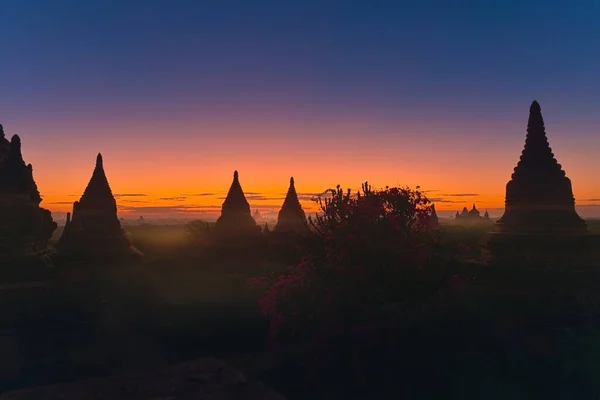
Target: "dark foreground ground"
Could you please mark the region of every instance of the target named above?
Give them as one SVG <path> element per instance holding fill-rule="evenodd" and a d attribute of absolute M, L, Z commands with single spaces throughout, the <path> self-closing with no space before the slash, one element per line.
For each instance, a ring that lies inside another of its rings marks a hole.
<path fill-rule="evenodd" d="M 258 294 L 247 287 L 246 278 L 282 271 L 286 263 L 257 251 L 241 255 L 234 252 L 207 255 L 183 245 L 186 232 L 181 227 L 140 226 L 131 228 L 132 239 L 147 256 L 140 264 L 69 266 L 36 283 L 8 282 L 10 274 L 4 273 L 5 282 L 0 289 L 0 390 L 111 375 L 173 364 L 209 356 L 221 358 L 242 371 L 248 378 L 263 381 L 290 399 L 349 398 L 379 395 L 413 398 L 560 398 L 597 399 L 600 394 L 600 330 L 595 293 L 600 293 L 600 282 L 595 271 L 578 271 L 575 265 L 560 271 L 531 271 L 509 267 L 493 269 L 467 264 L 465 268 L 477 282 L 450 303 L 442 314 L 428 315 L 409 323 L 398 335 L 398 342 L 403 344 L 402 362 L 388 365 L 382 360 L 374 381 L 379 383 L 361 391 L 350 384 L 352 393 L 345 392 L 333 376 L 325 382 L 315 383 L 304 376 L 304 371 L 283 357 L 276 357 L 269 353 L 266 342 L 267 324 L 256 303 Z M 490 226 L 448 226 L 446 231 L 473 245 Z M 593 221 L 591 228 L 596 231 L 599 225 Z"/>

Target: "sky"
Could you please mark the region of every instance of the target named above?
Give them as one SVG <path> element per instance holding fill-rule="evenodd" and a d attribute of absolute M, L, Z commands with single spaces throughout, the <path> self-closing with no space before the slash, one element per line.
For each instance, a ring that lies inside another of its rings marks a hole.
<path fill-rule="evenodd" d="M 480 209 L 502 214 L 505 187 L 524 145 L 529 105 L 534 99 L 540 102 L 551 147 L 572 181 L 578 209 L 582 215 L 600 215 L 600 156 L 600 101 L 599 2 L 594 0 L 498 1 L 447 1 L 179 0 L 0 0 L 0 120 L 7 135 L 20 134 L 26 162 L 33 164 L 35 179 L 44 198 L 42 205 L 58 214 L 65 213 L 82 193 L 92 173 L 97 152 L 103 153 L 105 169 L 122 216 L 191 216 L 205 213 L 217 215 L 236 168 L 252 208 L 271 214 L 278 212 L 292 174 L 305 208 L 315 210 L 311 195 L 337 185 L 358 189 L 365 180 L 376 186 L 421 186 L 441 211 L 449 214 L 475 202 Z"/>

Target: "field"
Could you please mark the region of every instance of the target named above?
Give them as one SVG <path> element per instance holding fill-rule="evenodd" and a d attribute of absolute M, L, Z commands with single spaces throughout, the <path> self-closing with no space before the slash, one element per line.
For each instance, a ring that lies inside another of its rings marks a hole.
<path fill-rule="evenodd" d="M 261 293 L 248 287 L 247 278 L 282 272 L 289 261 L 266 250 L 246 249 L 246 253 L 206 251 L 199 243 L 191 245 L 184 226 L 139 225 L 127 228 L 132 240 L 146 255 L 143 263 L 123 265 L 85 265 L 55 271 L 51 279 L 24 287 L 5 285 L 0 292 L 0 349 L 3 356 L 0 366 L 3 389 L 110 374 L 209 356 L 219 357 L 238 367 L 249 376 L 266 382 L 289 398 L 334 398 L 332 388 L 311 386 L 293 368 L 269 353 L 266 341 L 268 324 L 256 303 Z M 584 398 L 599 387 L 588 375 L 599 366 L 596 326 L 587 317 L 570 313 L 573 295 L 597 286 L 596 272 L 588 271 L 583 275 L 507 269 L 486 269 L 466 263 L 464 268 L 477 277 L 477 284 L 451 305 L 441 317 L 423 316 L 402 339 L 413 350 L 406 352 L 405 384 L 395 389 L 413 397 L 451 393 L 462 398 L 531 398 L 532 390 L 567 398 L 576 391 Z M 471 256 L 476 254 L 477 242 L 491 225 L 464 226 L 444 224 L 445 232 L 472 247 Z M 525 322 L 517 330 L 495 324 L 513 317 Z M 551 342 L 559 351 L 549 354 L 531 350 Z M 561 380 L 564 393 L 558 393 L 548 380 Z M 600 221 L 590 221 L 590 230 L 600 232 Z M 438 382 L 437 388 L 427 386 L 433 381 Z"/>

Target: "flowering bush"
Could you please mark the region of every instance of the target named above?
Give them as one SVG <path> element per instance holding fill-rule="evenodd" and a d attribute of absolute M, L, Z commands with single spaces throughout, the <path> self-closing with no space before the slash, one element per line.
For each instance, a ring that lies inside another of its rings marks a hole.
<path fill-rule="evenodd" d="M 461 287 L 464 282 L 452 272 L 450 266 L 455 251 L 442 242 L 436 229 L 429 223 L 432 210 L 429 201 L 421 191 L 397 187 L 375 190 L 365 182 L 360 192 L 343 191 L 339 186 L 330 192 L 331 198 L 317 200 L 322 211 L 314 218 L 309 218 L 312 234 L 304 257 L 300 263 L 289 268 L 287 272 L 270 282 L 253 279 L 253 285 L 267 285 L 266 293 L 260 301 L 263 311 L 271 320 L 270 337 L 274 345 L 285 338 L 309 339 L 313 346 L 331 349 L 332 342 L 355 348 L 383 342 L 381 336 L 399 323 L 446 296 L 452 287 Z"/>

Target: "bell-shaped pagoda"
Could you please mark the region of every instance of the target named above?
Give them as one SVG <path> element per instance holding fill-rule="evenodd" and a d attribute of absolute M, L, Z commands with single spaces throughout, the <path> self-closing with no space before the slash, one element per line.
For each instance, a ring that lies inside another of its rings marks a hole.
<path fill-rule="evenodd" d="M 587 229 L 585 221 L 579 217 L 575 209 L 575 201 L 570 180 L 554 156 L 549 145 L 540 106 L 535 100 L 531 105 L 525 145 L 520 160 L 515 168 L 510 181 L 506 184 L 505 213 L 498 221 L 498 231 L 519 233 L 528 232 L 542 232 L 546 233 L 554 231 L 563 232 L 586 233 Z"/>
<path fill-rule="evenodd" d="M 50 211 L 39 207 L 42 200 L 33 176 L 33 169 L 31 164 L 26 164 L 21 153 L 21 138 L 17 135 L 12 136 L 10 142 L 6 139 L 3 127 L 0 124 L 0 222 L 0 265 L 6 265 L 26 261 L 43 260 L 50 252 L 48 242 L 57 226 L 53 220 Z"/>
<path fill-rule="evenodd" d="M 59 241 L 59 250 L 62 255 L 71 255 L 77 257 L 84 257 L 101 258 L 132 255 L 139 256 L 140 252 L 132 246 L 123 229 L 117 214 L 117 205 L 104 170 L 102 155 L 98 154 L 96 161 L 96 165 L 91 178 L 79 201 L 74 202 L 72 215 L 68 215 L 66 224 L 62 235 Z"/>
<path fill-rule="evenodd" d="M 245 196 L 239 180 L 239 175 L 237 170 L 234 172 L 233 181 L 222 205 L 221 216 L 216 220 L 215 229 L 219 235 L 240 235 L 259 232 L 260 228 L 252 216 L 250 206 Z"/>
<path fill-rule="evenodd" d="M 497 259 L 501 256 L 516 255 L 522 260 L 565 261 L 575 254 L 589 253 L 587 249 L 593 236 L 588 234 L 586 223 L 576 212 L 571 182 L 552 152 L 546 134 L 540 106 L 535 100 L 530 107 L 525 145 L 518 163 L 506 187 L 505 208 L 504 214 L 496 223 L 495 232 L 487 235 L 482 243 L 491 259 Z"/>
<path fill-rule="evenodd" d="M 281 209 L 279 212 L 277 223 L 274 229 L 277 232 L 301 232 L 308 229 L 307 219 L 304 211 L 299 201 L 295 187 L 294 178 L 291 176 L 289 187 Z"/>

